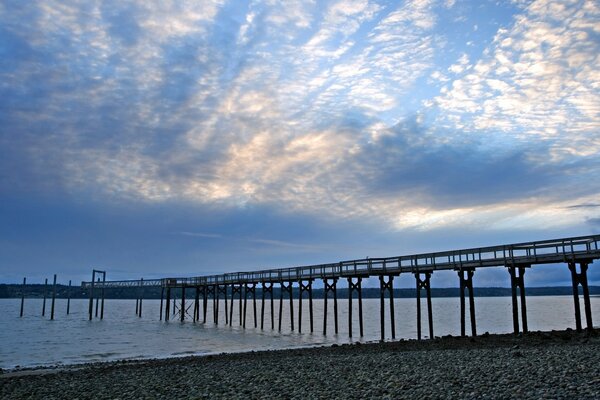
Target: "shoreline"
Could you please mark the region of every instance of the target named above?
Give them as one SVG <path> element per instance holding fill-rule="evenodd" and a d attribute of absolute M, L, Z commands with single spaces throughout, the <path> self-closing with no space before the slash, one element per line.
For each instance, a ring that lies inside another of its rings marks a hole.
<path fill-rule="evenodd" d="M 491 333 L 486 332 L 475 337 L 446 335 L 432 339 L 402 339 L 383 341 L 354 342 L 350 343 L 309 346 L 301 346 L 282 349 L 258 350 L 197 354 L 188 354 L 177 356 L 120 359 L 107 361 L 98 361 L 68 364 L 58 364 L 26 367 L 0 368 L 0 379 L 16 376 L 36 375 L 58 373 L 89 368 L 97 368 L 141 364 L 186 361 L 207 358 L 211 359 L 216 357 L 223 358 L 242 356 L 249 354 L 259 356 L 277 354 L 295 353 L 299 351 L 318 351 L 337 348 L 342 349 L 357 347 L 367 348 L 372 347 L 378 351 L 392 350 L 397 351 L 434 351 L 454 349 L 499 348 L 517 345 L 522 346 L 538 346 L 569 342 L 573 340 L 597 340 L 600 344 L 600 327 L 596 327 L 592 333 L 586 330 L 579 332 L 569 327 L 564 330 L 540 331 L 532 331 L 516 335 L 512 333 Z"/>
<path fill-rule="evenodd" d="M 443 398 L 505 398 L 510 395 L 525 398 L 600 398 L 600 330 L 578 332 L 568 329 L 563 331 L 533 332 L 516 336 L 512 334 L 483 334 L 475 338 L 446 336 L 429 340 L 402 340 L 386 342 L 359 343 L 290 349 L 228 353 L 158 359 L 127 360 L 13 370 L 0 374 L 0 398 L 193 398 L 407 398 L 416 397 Z"/>

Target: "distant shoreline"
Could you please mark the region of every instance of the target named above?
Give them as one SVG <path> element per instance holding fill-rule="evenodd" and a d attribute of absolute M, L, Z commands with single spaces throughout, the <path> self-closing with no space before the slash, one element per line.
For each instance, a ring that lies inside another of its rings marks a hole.
<path fill-rule="evenodd" d="M 517 336 L 510 334 L 485 334 L 474 338 L 446 337 L 420 341 L 414 340 L 253 352 L 132 361 L 121 361 L 46 368 L 14 370 L 0 374 L 0 398 L 50 397 L 67 398 L 203 398 L 420 398 L 508 398 L 597 398 L 600 394 L 600 329 L 589 332 L 564 331 L 534 332 Z"/>
<path fill-rule="evenodd" d="M 571 286 L 551 286 L 549 287 L 526 287 L 526 296 L 538 296 L 573 295 L 573 290 Z M 111 288 L 105 290 L 105 299 L 137 299 L 140 293 L 139 288 Z M 474 287 L 474 297 L 502 297 L 511 296 L 511 287 Z M 46 287 L 42 284 L 27 284 L 25 288 L 25 298 L 42 298 L 45 290 L 48 297 L 52 294 L 52 284 Z M 24 285 L 14 284 L 0 284 L 0 299 L 21 298 Z M 431 288 L 431 295 L 435 298 L 460 297 L 460 289 L 453 288 Z M 396 288 L 393 295 L 397 298 L 415 298 L 417 289 L 412 288 Z M 160 287 L 145 287 L 142 292 L 142 298 L 147 299 L 160 299 Z M 79 286 L 72 286 L 70 298 L 89 298 L 89 292 Z M 363 298 L 380 298 L 379 288 L 363 287 L 362 292 Z M 68 285 L 57 285 L 56 298 L 68 298 Z M 347 287 L 338 287 L 338 299 L 344 299 L 348 297 Z M 313 288 L 313 299 L 323 299 L 323 288 Z M 590 295 L 600 295 L 600 286 L 589 286 Z M 279 298 L 279 289 L 274 287 L 274 297 Z M 257 298 L 262 293 L 259 286 L 256 290 Z M 298 290 L 294 287 L 294 298 L 298 298 Z M 174 294 L 179 297 L 178 290 Z M 578 291 L 581 295 L 581 287 Z"/>

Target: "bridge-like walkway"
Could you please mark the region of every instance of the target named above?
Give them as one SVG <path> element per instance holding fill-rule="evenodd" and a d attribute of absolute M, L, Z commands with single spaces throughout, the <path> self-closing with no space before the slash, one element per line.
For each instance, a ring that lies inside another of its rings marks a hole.
<path fill-rule="evenodd" d="M 455 270 L 459 274 L 461 301 L 461 333 L 465 335 L 466 291 L 469 295 L 472 335 L 476 335 L 472 278 L 476 269 L 492 267 L 506 267 L 510 274 L 513 303 L 513 322 L 515 333 L 519 333 L 517 290 L 520 295 L 520 303 L 523 331 L 527 331 L 524 275 L 526 268 L 539 264 L 555 264 L 566 263 L 571 271 L 577 330 L 582 328 L 579 303 L 579 285 L 583 291 L 587 328 L 592 329 L 591 311 L 587 278 L 588 265 L 600 257 L 600 235 L 584 236 L 458 250 L 379 258 L 366 258 L 333 263 L 194 277 L 115 281 L 96 281 L 96 273 L 101 271 L 94 271 L 91 282 L 82 282 L 83 287 L 90 287 L 90 320 L 94 288 L 137 287 L 159 286 L 166 295 L 165 320 L 170 316 L 171 291 L 177 289 L 181 294 L 180 319 L 185 320 L 185 289 L 195 289 L 193 320 L 199 320 L 199 296 L 202 295 L 205 321 L 207 300 L 211 297 L 216 307 L 215 323 L 218 319 L 219 294 L 224 295 L 226 320 L 232 320 L 234 296 L 238 295 L 240 303 L 240 320 L 242 320 L 242 299 L 244 303 L 244 327 L 246 303 L 249 296 L 255 301 L 256 289 L 260 283 L 262 295 L 261 327 L 263 323 L 265 295 L 270 295 L 271 305 L 273 309 L 273 288 L 275 284 L 280 285 L 280 320 L 284 292 L 290 295 L 290 311 L 293 315 L 293 289 L 295 284 L 301 299 L 306 293 L 310 301 L 311 331 L 313 330 L 312 311 L 312 282 L 317 279 L 323 280 L 325 309 L 330 292 L 334 298 L 335 319 L 337 328 L 337 281 L 343 278 L 348 280 L 349 300 L 351 304 L 355 291 L 358 295 L 361 337 L 363 332 L 361 282 L 363 278 L 375 276 L 379 277 L 381 298 L 381 336 L 383 340 L 385 327 L 384 314 L 384 296 L 389 297 L 392 338 L 395 336 L 393 302 L 393 278 L 404 273 L 415 274 L 417 290 L 417 323 L 418 337 L 421 338 L 421 289 L 426 291 L 430 337 L 433 337 L 433 325 L 431 308 L 430 279 L 432 272 L 440 270 Z M 231 299 L 230 317 L 227 318 L 227 298 Z M 326 334 L 327 313 L 325 313 L 324 330 Z M 301 330 L 301 313 L 297 329 Z M 141 297 L 139 306 L 138 312 L 141 316 Z M 161 298 L 161 320 L 163 309 Z M 294 319 L 292 314 L 292 328 Z"/>

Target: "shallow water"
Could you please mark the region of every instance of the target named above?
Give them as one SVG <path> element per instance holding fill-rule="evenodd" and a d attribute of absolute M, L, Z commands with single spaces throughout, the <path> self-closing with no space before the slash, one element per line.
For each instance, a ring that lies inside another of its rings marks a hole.
<path fill-rule="evenodd" d="M 55 320 L 49 320 L 51 302 L 47 302 L 46 317 L 41 317 L 42 299 L 26 299 L 24 318 L 19 318 L 20 299 L 0 299 L 0 368 L 28 367 L 126 359 L 151 358 L 288 348 L 348 343 L 354 341 L 374 341 L 380 339 L 380 322 L 379 299 L 363 299 L 364 338 L 359 338 L 358 301 L 353 300 L 353 338 L 348 338 L 348 299 L 338 300 L 339 334 L 334 334 L 333 299 L 328 300 L 327 336 L 323 336 L 323 299 L 314 299 L 314 333 L 310 333 L 308 300 L 303 300 L 302 321 L 302 333 L 298 333 L 298 300 L 294 301 L 295 332 L 290 330 L 289 299 L 283 302 L 282 332 L 277 332 L 279 301 L 275 301 L 275 329 L 271 331 L 270 306 L 268 300 L 265 309 L 265 330 L 260 330 L 260 300 L 257 301 L 257 328 L 254 328 L 252 301 L 248 302 L 245 330 L 240 325 L 238 302 L 234 303 L 233 326 L 225 325 L 224 302 L 220 303 L 219 325 L 212 324 L 212 301 L 209 301 L 206 324 L 192 322 L 191 317 L 182 323 L 175 317 L 169 322 L 159 321 L 159 300 L 143 300 L 143 318 L 135 317 L 135 300 L 106 300 L 104 320 L 95 319 L 88 322 L 87 314 L 88 300 L 71 300 L 71 314 L 66 316 L 66 299 L 57 299 Z M 574 328 L 574 309 L 572 296 L 531 296 L 526 299 L 529 330 L 545 330 Z M 510 297 L 481 297 L 475 299 L 477 327 L 478 333 L 512 333 L 512 306 Z M 460 304 L 458 298 L 433 298 L 432 303 L 435 336 L 460 335 Z M 396 338 L 416 338 L 416 299 L 395 299 Z M 591 297 L 593 320 L 600 321 L 600 297 Z M 389 316 L 389 300 L 385 299 L 386 337 L 391 340 Z M 425 338 L 428 333 L 426 303 L 422 300 L 423 332 Z M 467 333 L 470 328 L 467 309 Z M 583 324 L 583 302 L 581 298 Z"/>

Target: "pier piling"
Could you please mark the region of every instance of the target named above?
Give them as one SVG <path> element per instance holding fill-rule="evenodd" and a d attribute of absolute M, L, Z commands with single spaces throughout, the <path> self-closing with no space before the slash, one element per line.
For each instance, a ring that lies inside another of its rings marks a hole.
<path fill-rule="evenodd" d="M 42 316 L 45 316 L 46 306 L 47 288 L 48 279 L 46 277 L 44 285 L 43 298 L 42 312 Z"/>
<path fill-rule="evenodd" d="M 460 284 L 460 297 L 461 319 L 461 336 L 466 337 L 466 308 L 465 291 L 468 290 L 469 294 L 469 305 L 471 329 L 471 334 L 474 338 L 476 335 L 476 328 L 475 309 L 473 287 L 473 277 L 474 271 L 473 267 L 468 269 L 461 269 L 457 271 L 458 273 Z"/>
<path fill-rule="evenodd" d="M 24 277 L 23 280 L 22 290 L 21 297 L 20 316 L 21 317 L 23 317 L 24 311 L 25 292 L 26 286 L 26 277 Z"/>
<path fill-rule="evenodd" d="M 58 275 L 54 274 L 53 281 L 53 286 L 51 304 L 51 320 L 54 320 L 55 307 L 56 293 L 56 286 L 57 276 Z"/>
<path fill-rule="evenodd" d="M 67 303 L 66 314 L 68 315 L 70 314 L 70 310 L 71 292 L 72 291 L 71 284 L 71 280 L 69 280 L 67 292 Z"/>

